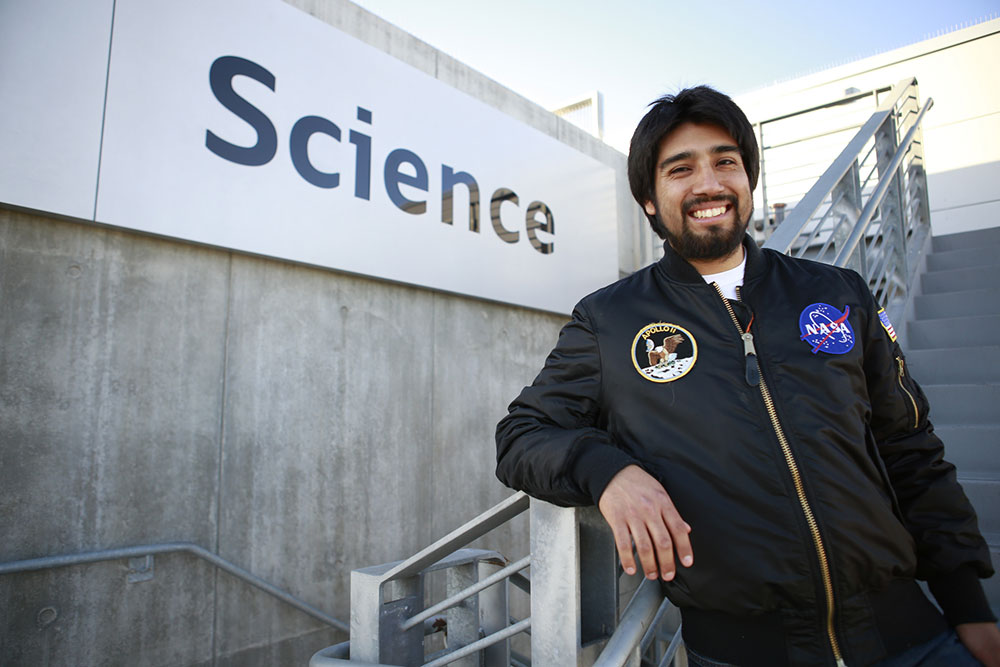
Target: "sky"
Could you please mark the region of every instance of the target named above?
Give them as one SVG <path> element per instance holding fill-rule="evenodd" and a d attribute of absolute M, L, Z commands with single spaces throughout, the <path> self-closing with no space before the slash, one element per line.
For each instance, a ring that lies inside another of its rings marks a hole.
<path fill-rule="evenodd" d="M 901 47 L 1000 15 L 1000 0 L 840 0 L 836 3 L 786 0 L 751 3 L 732 0 L 681 3 L 667 0 L 573 0 L 428 0 L 353 0 L 357 4 L 545 108 L 556 108 L 598 90 L 604 95 L 605 140 L 623 152 L 646 105 L 661 95 L 704 82 L 734 96 L 779 82 Z"/>

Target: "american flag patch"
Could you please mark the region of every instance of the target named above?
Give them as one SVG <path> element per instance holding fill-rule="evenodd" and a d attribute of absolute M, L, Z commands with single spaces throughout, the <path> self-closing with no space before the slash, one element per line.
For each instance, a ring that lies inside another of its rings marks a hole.
<path fill-rule="evenodd" d="M 892 325 L 884 309 L 880 309 L 878 312 L 878 316 L 883 327 L 893 342 L 897 340 L 896 334 Z"/>

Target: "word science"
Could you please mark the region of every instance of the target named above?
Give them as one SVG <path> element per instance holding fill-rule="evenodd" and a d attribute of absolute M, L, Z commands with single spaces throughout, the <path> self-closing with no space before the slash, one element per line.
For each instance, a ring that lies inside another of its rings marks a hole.
<path fill-rule="evenodd" d="M 251 60 L 235 56 L 221 56 L 211 64 L 209 79 L 212 92 L 221 105 L 252 127 L 257 136 L 254 145 L 244 146 L 231 142 L 208 129 L 205 135 L 205 148 L 221 158 L 244 166 L 261 166 L 270 162 L 278 152 L 279 133 L 271 118 L 234 90 L 234 79 L 240 76 L 249 78 L 276 92 L 277 78 L 271 71 Z M 427 213 L 427 199 L 422 196 L 429 191 L 429 173 L 425 162 L 414 152 L 405 148 L 397 148 L 387 153 L 382 170 L 382 183 L 391 202 L 400 210 L 414 216 Z M 304 115 L 293 123 L 288 136 L 288 147 L 292 165 L 301 178 L 319 189 L 333 189 L 341 186 L 341 172 L 320 169 L 310 157 L 311 140 L 319 134 L 341 144 L 343 137 L 341 127 L 327 118 L 316 115 Z M 451 225 L 454 219 L 454 188 L 464 186 L 468 203 L 468 231 L 480 232 L 480 187 L 473 174 L 440 164 L 441 222 Z M 353 197 L 363 200 L 371 200 L 372 158 L 372 135 L 364 133 L 373 125 L 373 111 L 358 105 L 356 116 L 360 129 L 349 129 L 346 141 L 353 145 Z M 545 256 L 554 252 L 555 219 L 550 208 L 543 201 L 532 201 L 524 208 L 523 233 L 533 249 Z M 516 209 L 521 205 L 517 193 L 506 187 L 498 187 L 489 198 L 489 219 L 496 236 L 507 244 L 519 243 L 522 233 L 519 225 L 501 219 L 505 209 Z M 506 211 L 508 221 L 518 214 Z M 548 235 L 540 239 L 539 232 Z"/>
<path fill-rule="evenodd" d="M 53 87 L 50 108 L 91 110 L 72 115 L 75 124 L 46 145 L 77 141 L 57 180 L 40 180 L 51 166 L 31 143 L 53 123 L 31 112 L 6 121 L 9 127 L 31 126 L 11 154 L 33 158 L 9 203 L 163 237 L 358 276 L 568 315 L 578 298 L 618 278 L 618 236 L 621 162 L 594 142 L 582 142 L 589 153 L 555 137 L 562 122 L 505 90 L 490 90 L 513 114 L 449 83 L 453 79 L 479 93 L 479 76 L 455 62 L 439 72 L 429 51 L 409 64 L 281 0 L 174 0 L 168 3 L 101 0 L 109 11 L 83 34 L 72 21 L 51 38 L 84 45 L 91 57 L 64 63 L 57 51 L 37 68 L 29 58 L 20 67 L 59 71 L 72 64 L 67 80 L 89 82 L 87 87 Z M 44 23 L 43 2 L 34 13 Z M 0 121 L 14 112 L 0 107 Z"/>

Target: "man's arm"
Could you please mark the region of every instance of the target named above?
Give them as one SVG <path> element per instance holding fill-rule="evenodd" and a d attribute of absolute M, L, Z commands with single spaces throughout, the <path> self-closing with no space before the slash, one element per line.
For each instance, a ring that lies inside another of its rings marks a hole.
<path fill-rule="evenodd" d="M 863 286 L 870 301 L 865 336 L 865 372 L 872 409 L 871 427 L 906 526 L 917 546 L 917 578 L 925 579 L 951 625 L 995 621 L 978 579 L 993 574 L 988 547 L 979 531 L 976 515 L 957 481 L 954 466 L 943 459 L 943 446 L 928 418 L 929 406 L 923 391 L 911 377 L 899 345 L 891 339 L 879 321 L 875 301 Z"/>
<path fill-rule="evenodd" d="M 508 415 L 499 422 L 496 432 L 497 454 L 497 477 L 506 485 L 560 506 L 579 506 L 595 504 L 610 480 L 620 470 L 636 461 L 615 445 L 607 431 L 598 427 L 601 404 L 601 361 L 597 341 L 583 306 L 578 306 L 571 321 L 561 330 L 557 345 L 549 355 L 543 368 L 531 386 L 525 388 L 510 405 Z"/>
<path fill-rule="evenodd" d="M 958 624 L 955 628 L 960 640 L 970 652 L 975 657 L 987 667 L 1000 667 L 1000 628 L 992 622 Z"/>
<path fill-rule="evenodd" d="M 562 331 L 557 344 L 537 378 L 510 404 L 509 413 L 497 426 L 497 477 L 505 484 L 540 499 L 564 506 L 598 505 L 613 531 L 623 567 L 631 575 L 636 569 L 631 545 L 634 541 L 646 577 L 674 578 L 674 548 L 684 566 L 693 561 L 687 527 L 660 483 L 641 468 L 641 464 L 617 446 L 608 432 L 599 426 L 601 407 L 601 360 L 596 335 L 585 307 L 580 305 Z"/>

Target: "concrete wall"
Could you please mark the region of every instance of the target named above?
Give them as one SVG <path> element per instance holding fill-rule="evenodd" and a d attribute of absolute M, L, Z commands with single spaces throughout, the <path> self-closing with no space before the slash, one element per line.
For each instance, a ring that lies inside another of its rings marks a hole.
<path fill-rule="evenodd" d="M 904 78 L 917 77 L 922 102 L 931 96 L 935 104 L 924 119 L 923 132 L 933 234 L 946 234 L 1000 225 L 1000 89 L 996 85 L 996 67 L 1000 60 L 1000 18 L 914 44 L 739 96 L 736 100 L 754 122 L 839 99 L 849 88 L 864 91 L 894 84 Z M 815 133 L 818 127 L 814 124 L 804 132 Z"/>
<path fill-rule="evenodd" d="M 538 371 L 565 317 L 178 242 L 0 206 L 0 562 L 172 541 L 191 541 L 347 621 L 350 569 L 403 558 L 509 495 L 493 476 L 493 428 L 509 401 Z M 0 660 L 1 665 L 304 665 L 312 652 L 346 637 L 188 554 L 155 556 L 153 579 L 131 583 L 126 559 L 0 577 Z M 293 3 L 615 168 L 620 268 L 628 273 L 657 253 L 624 181 L 624 157 L 578 129 L 344 0 Z M 516 558 L 528 552 L 526 522 L 519 520 L 480 542 Z"/>

